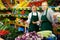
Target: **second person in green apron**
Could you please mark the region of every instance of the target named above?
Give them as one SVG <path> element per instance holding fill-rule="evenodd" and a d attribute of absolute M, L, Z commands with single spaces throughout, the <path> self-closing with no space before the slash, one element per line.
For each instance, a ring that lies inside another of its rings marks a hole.
<path fill-rule="evenodd" d="M 44 11 L 42 14 L 41 19 L 42 23 L 41 21 L 41 30 L 48 30 L 52 31 L 53 29 L 53 28 L 52 24 L 56 24 L 54 23 L 53 14 L 54 14 L 53 10 L 49 9 L 48 6 L 47 2 L 43 2 L 42 4 L 42 8 Z"/>

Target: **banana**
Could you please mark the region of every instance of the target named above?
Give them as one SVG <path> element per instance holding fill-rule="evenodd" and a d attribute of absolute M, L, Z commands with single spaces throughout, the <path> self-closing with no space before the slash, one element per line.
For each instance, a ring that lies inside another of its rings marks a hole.
<path fill-rule="evenodd" d="M 27 2 L 22 2 L 19 6 L 19 7 L 23 7 L 23 5 Z"/>
<path fill-rule="evenodd" d="M 23 7 L 28 7 L 26 6 L 30 3 L 28 1 Z"/>
<path fill-rule="evenodd" d="M 0 8 L 2 11 L 5 7 L 2 2 L 1 0 L 0 1 Z"/>

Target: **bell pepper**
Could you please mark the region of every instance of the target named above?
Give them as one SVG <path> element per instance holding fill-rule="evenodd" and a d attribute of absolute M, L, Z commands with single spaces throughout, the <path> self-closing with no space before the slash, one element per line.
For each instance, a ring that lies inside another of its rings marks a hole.
<path fill-rule="evenodd" d="M 21 14 L 24 15 L 25 13 L 24 9 L 23 11 L 22 9 Z"/>
<path fill-rule="evenodd" d="M 0 35 L 4 36 L 5 35 L 9 33 L 9 31 L 7 30 L 0 30 Z"/>

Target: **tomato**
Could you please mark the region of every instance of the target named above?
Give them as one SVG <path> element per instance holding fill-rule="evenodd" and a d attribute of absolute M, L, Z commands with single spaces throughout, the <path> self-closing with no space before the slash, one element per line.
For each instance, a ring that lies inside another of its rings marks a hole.
<path fill-rule="evenodd" d="M 25 13 L 24 9 L 23 11 L 22 9 L 21 14 L 24 15 Z"/>

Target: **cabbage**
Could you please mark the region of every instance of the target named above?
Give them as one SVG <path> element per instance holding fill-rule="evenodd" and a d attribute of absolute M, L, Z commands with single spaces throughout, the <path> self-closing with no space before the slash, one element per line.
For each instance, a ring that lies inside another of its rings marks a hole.
<path fill-rule="evenodd" d="M 47 37 L 48 38 L 52 33 L 52 31 L 41 31 L 36 33 L 39 35 L 43 35 L 43 37 Z"/>

